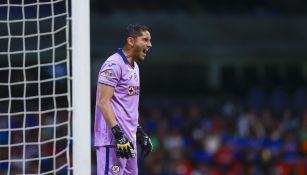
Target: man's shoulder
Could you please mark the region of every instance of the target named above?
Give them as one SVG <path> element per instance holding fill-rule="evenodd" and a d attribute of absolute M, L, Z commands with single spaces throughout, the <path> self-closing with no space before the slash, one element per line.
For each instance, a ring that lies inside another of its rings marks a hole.
<path fill-rule="evenodd" d="M 112 63 L 120 66 L 122 63 L 122 61 L 120 55 L 118 53 L 114 53 L 114 54 L 107 58 L 105 62 L 105 64 L 107 64 Z"/>

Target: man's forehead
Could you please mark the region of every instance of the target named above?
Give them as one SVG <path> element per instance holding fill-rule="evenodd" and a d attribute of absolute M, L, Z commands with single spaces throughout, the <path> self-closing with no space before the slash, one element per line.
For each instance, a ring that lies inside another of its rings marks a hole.
<path fill-rule="evenodd" d="M 149 31 L 142 31 L 141 34 L 142 35 L 138 37 L 149 37 L 150 39 L 151 36 Z"/>

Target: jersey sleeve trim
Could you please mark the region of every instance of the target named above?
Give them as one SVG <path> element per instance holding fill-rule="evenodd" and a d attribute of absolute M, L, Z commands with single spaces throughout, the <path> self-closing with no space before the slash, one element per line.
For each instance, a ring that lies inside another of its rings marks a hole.
<path fill-rule="evenodd" d="M 99 81 L 98 83 L 104 85 L 114 88 L 116 87 L 116 83 L 107 82 L 103 81 Z"/>

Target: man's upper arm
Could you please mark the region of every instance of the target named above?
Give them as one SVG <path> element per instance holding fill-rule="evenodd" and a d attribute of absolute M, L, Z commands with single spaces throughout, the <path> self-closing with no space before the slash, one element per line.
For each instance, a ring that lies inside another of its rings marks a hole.
<path fill-rule="evenodd" d="M 98 106 L 100 110 L 103 114 L 103 116 L 105 120 L 110 128 L 114 127 L 117 123 L 115 118 L 115 114 L 112 108 L 111 101 L 111 99 L 114 93 L 114 88 L 108 85 L 103 84 L 99 83 L 98 86 L 98 94 L 99 92 L 98 101 Z"/>
<path fill-rule="evenodd" d="M 99 101 L 104 100 L 110 100 L 114 94 L 115 89 L 112 87 L 111 86 L 99 83 L 98 83 L 99 99 Z"/>

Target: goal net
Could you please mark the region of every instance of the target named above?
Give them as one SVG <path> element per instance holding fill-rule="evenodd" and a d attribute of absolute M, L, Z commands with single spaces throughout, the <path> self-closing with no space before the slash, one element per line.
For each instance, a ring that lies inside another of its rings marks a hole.
<path fill-rule="evenodd" d="M 74 144 L 79 142 L 75 140 L 73 121 L 77 115 L 74 111 L 75 106 L 73 102 L 75 97 L 72 96 L 74 72 L 72 52 L 73 48 L 72 39 L 72 25 L 71 4 L 70 0 L 0 0 L 0 174 L 74 174 L 75 166 L 73 159 L 79 159 L 74 156 Z"/>

